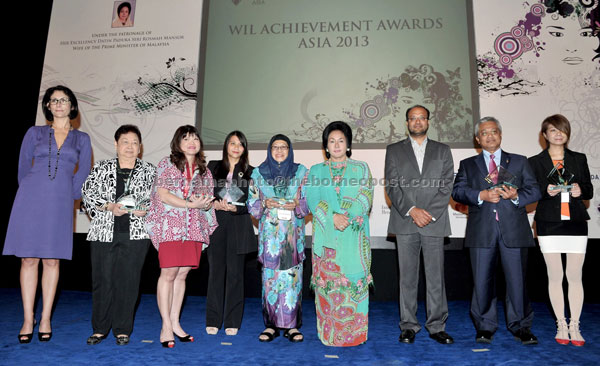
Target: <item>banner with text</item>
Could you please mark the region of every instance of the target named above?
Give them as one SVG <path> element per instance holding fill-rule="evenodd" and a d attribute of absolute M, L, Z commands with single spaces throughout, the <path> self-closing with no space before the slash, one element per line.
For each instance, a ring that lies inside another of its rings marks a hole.
<path fill-rule="evenodd" d="M 319 1 L 307 0 L 221 1 L 208 1 L 206 13 L 205 56 L 203 94 L 198 117 L 205 143 L 216 148 L 229 132 L 242 126 L 251 145 L 264 147 L 274 133 L 285 133 L 295 144 L 295 148 L 320 148 L 320 133 L 329 121 L 345 120 L 353 127 L 353 147 L 380 147 L 405 136 L 405 108 L 416 103 L 426 105 L 432 112 L 429 133 L 431 137 L 456 147 L 471 146 L 473 113 L 476 94 L 473 54 L 470 49 L 468 0 L 417 0 L 407 1 L 385 0 L 337 0 Z"/>
<path fill-rule="evenodd" d="M 181 0 L 170 2 L 160 0 L 128 1 L 103 0 L 99 1 L 82 1 L 54 0 L 46 50 L 40 94 L 40 100 L 46 88 L 59 84 L 66 85 L 74 91 L 79 102 L 80 114 L 79 128 L 91 136 L 94 161 L 115 157 L 114 132 L 121 124 L 135 124 L 141 129 L 143 140 L 143 159 L 155 163 L 170 152 L 168 144 L 177 126 L 195 123 L 197 65 L 198 61 L 202 12 L 202 3 L 195 0 Z M 81 211 L 77 217 L 76 227 L 78 232 L 87 232 L 88 220 Z M 36 124 L 41 125 L 46 122 L 40 107 Z"/>

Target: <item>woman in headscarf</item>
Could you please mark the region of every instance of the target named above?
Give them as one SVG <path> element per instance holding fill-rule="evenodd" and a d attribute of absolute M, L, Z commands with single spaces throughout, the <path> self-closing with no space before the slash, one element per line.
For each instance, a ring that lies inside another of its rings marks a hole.
<path fill-rule="evenodd" d="M 259 336 L 260 342 L 270 342 L 279 335 L 280 329 L 284 329 L 284 335 L 291 342 L 302 342 L 304 337 L 298 330 L 302 324 L 301 313 L 302 284 L 304 253 L 304 216 L 309 213 L 304 193 L 304 184 L 307 168 L 300 164 L 295 163 L 291 142 L 287 136 L 279 134 L 272 137 L 269 143 L 266 160 L 253 172 L 247 206 L 250 214 L 259 220 L 259 244 L 258 261 L 263 264 L 262 277 L 263 288 L 262 297 L 263 318 L 266 328 Z"/>

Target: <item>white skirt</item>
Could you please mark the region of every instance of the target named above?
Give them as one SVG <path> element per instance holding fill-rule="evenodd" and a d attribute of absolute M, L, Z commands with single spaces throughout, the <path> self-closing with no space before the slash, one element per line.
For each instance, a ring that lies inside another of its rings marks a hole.
<path fill-rule="evenodd" d="M 540 247 L 542 253 L 576 253 L 585 254 L 586 251 L 588 236 L 557 236 L 538 236 L 538 240 Z"/>

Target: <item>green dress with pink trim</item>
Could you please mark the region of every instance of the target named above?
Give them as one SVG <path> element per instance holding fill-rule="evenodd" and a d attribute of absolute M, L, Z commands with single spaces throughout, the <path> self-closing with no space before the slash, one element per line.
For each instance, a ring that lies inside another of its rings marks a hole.
<path fill-rule="evenodd" d="M 368 217 L 372 206 L 373 188 L 369 166 L 364 162 L 348 159 L 339 163 L 327 161 L 311 166 L 306 185 L 306 200 L 313 215 L 312 274 L 311 285 L 315 291 L 318 335 L 323 344 L 330 346 L 355 346 L 367 341 L 368 320 L 369 285 L 373 283 L 370 271 L 371 259 L 369 224 Z M 343 231 L 335 230 L 333 218 L 334 213 L 344 214 L 350 219 L 350 225 Z"/>

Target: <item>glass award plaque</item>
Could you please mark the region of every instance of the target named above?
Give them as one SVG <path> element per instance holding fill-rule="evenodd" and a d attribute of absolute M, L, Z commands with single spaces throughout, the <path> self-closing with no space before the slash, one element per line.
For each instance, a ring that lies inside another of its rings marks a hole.
<path fill-rule="evenodd" d="M 574 178 L 574 174 L 570 172 L 566 169 L 562 163 L 556 163 L 550 171 L 547 176 L 550 183 L 556 186 L 551 188 L 553 190 L 560 190 L 564 192 L 568 192 L 572 189 L 573 185 L 571 183 Z"/>
<path fill-rule="evenodd" d="M 286 209 L 282 208 L 278 208 L 277 211 L 277 215 L 279 220 L 281 220 L 288 221 L 292 219 L 293 215 L 293 211 L 291 210 Z M 282 198 L 277 198 L 278 202 L 282 206 L 288 203 L 292 203 L 293 201 L 294 200 L 289 200 Z"/>
<path fill-rule="evenodd" d="M 124 194 L 117 199 L 116 203 L 121 204 L 123 209 L 130 213 L 135 210 L 146 210 L 150 199 L 138 199 L 135 195 L 131 194 Z"/>
<path fill-rule="evenodd" d="M 237 206 L 243 206 L 246 204 L 243 202 L 238 202 L 244 195 L 241 189 L 234 185 L 230 185 L 223 188 L 218 191 L 219 198 L 223 200 L 227 197 L 227 203 Z"/>
<path fill-rule="evenodd" d="M 493 184 L 488 189 L 500 188 L 503 186 L 505 186 L 513 188 L 518 189 L 516 183 L 517 179 L 515 175 L 508 170 L 502 166 L 497 166 L 497 168 L 486 176 L 485 179 L 489 184 Z"/>

